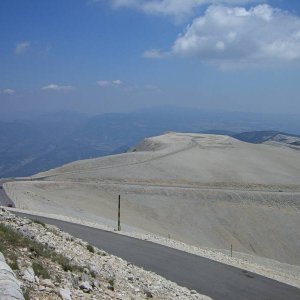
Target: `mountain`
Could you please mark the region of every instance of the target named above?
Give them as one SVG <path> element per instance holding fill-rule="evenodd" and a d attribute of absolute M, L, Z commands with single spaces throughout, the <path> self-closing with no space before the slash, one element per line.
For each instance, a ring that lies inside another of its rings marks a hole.
<path fill-rule="evenodd" d="M 235 137 L 235 138 L 246 142 L 259 144 L 263 143 L 266 144 L 270 144 L 280 146 L 284 146 L 300 150 L 300 136 L 298 135 L 290 134 L 282 132 L 274 131 L 257 131 L 253 132 L 246 132 L 232 135 Z"/>
<path fill-rule="evenodd" d="M 271 128 L 272 130 L 267 137 L 273 136 L 277 132 L 289 131 L 296 134 L 300 132 L 299 117 L 294 116 L 272 115 L 211 111 L 205 111 L 197 109 L 165 107 L 138 111 L 130 113 L 113 113 L 91 116 L 75 112 L 61 112 L 32 116 L 28 119 L 0 123 L 0 177 L 27 176 L 77 160 L 97 157 L 125 152 L 141 140 L 145 138 L 161 134 L 168 131 L 221 134 L 233 136 L 239 139 L 251 142 L 264 142 L 265 140 L 261 133 L 254 133 L 249 131 L 258 131 L 265 128 Z M 236 134 L 246 131 L 249 133 L 238 135 Z M 293 141 L 295 147 L 299 141 Z"/>
<path fill-rule="evenodd" d="M 94 223 L 104 223 L 112 226 L 116 224 L 118 194 L 121 195 L 121 217 L 123 229 L 151 232 L 205 248 L 228 250 L 232 243 L 235 250 L 243 255 L 247 254 L 269 258 L 290 264 L 300 265 L 299 243 L 300 239 L 300 152 L 285 146 L 247 143 L 228 136 L 207 134 L 179 133 L 170 132 L 162 135 L 145 139 L 132 148 L 130 152 L 93 159 L 77 161 L 33 176 L 30 181 L 8 183 L 5 188 L 18 207 L 39 212 L 71 217 Z"/>

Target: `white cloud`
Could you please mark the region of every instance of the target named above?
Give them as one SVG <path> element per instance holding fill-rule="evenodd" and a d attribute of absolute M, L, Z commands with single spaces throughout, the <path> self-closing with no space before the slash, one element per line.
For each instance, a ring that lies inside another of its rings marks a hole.
<path fill-rule="evenodd" d="M 143 53 L 143 57 L 148 58 L 155 58 L 160 59 L 158 58 L 163 58 L 167 55 L 159 50 L 155 49 L 151 49 L 149 50 L 148 50 Z"/>
<path fill-rule="evenodd" d="M 30 46 L 30 42 L 28 41 L 24 41 L 19 43 L 16 45 L 15 51 L 15 54 L 19 55 L 22 54 L 28 50 Z"/>
<path fill-rule="evenodd" d="M 120 85 L 124 83 L 120 80 L 113 80 L 112 83 L 114 85 Z"/>
<path fill-rule="evenodd" d="M 285 63 L 300 60 L 300 18 L 285 11 L 277 9 L 265 4 L 248 9 L 241 7 L 209 6 L 204 15 L 197 18 L 186 29 L 184 33 L 177 38 L 172 47 L 171 51 L 172 55 L 187 57 L 197 57 L 202 60 L 214 63 L 223 68 L 239 67 L 244 66 L 263 64 Z"/>
<path fill-rule="evenodd" d="M 149 14 L 164 15 L 174 16 L 177 18 L 181 18 L 192 14 L 196 8 L 204 5 L 215 4 L 228 4 L 232 5 L 241 4 L 252 2 L 257 2 L 260 0 L 109 0 L 114 8 L 120 8 L 124 7 L 137 9 Z M 92 3 L 99 2 L 102 0 L 93 0 L 89 2 Z"/>
<path fill-rule="evenodd" d="M 2 89 L 4 90 L 0 90 L 0 94 L 11 95 L 15 94 L 15 90 L 11 89 Z"/>
<path fill-rule="evenodd" d="M 53 84 L 49 84 L 49 85 L 42 87 L 41 90 L 56 91 L 69 91 L 74 89 L 74 87 L 69 85 L 61 85 Z"/>
<path fill-rule="evenodd" d="M 124 83 L 120 80 L 119 79 L 115 80 L 110 80 L 112 81 L 107 80 L 103 80 L 97 81 L 97 84 L 102 87 L 106 87 L 110 86 L 115 87 L 122 85 Z"/>

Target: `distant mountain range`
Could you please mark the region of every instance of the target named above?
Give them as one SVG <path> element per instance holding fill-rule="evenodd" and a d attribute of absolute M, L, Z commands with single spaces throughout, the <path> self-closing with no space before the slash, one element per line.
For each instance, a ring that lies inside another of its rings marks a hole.
<path fill-rule="evenodd" d="M 78 113 L 64 112 L 43 115 L 27 120 L 19 120 L 11 122 L 0 122 L 0 177 L 28 176 L 46 170 L 77 160 L 84 159 L 125 152 L 146 137 L 158 135 L 167 131 L 206 133 L 228 135 L 247 142 L 254 143 L 279 142 L 287 136 L 285 143 L 298 148 L 300 144 L 300 139 L 298 135 L 300 131 L 299 116 L 280 116 L 245 113 L 215 112 L 192 109 L 158 108 L 129 113 L 123 113 L 105 114 L 92 117 Z M 290 134 L 281 133 L 285 131 L 294 133 Z M 270 129 L 270 131 L 260 131 L 264 129 Z"/>
<path fill-rule="evenodd" d="M 242 141 L 250 143 L 261 144 L 267 144 L 271 145 L 278 146 L 288 147 L 296 150 L 300 150 L 300 137 L 299 135 L 289 134 L 281 132 L 273 131 L 256 131 L 252 132 L 245 132 L 233 135 L 233 137 Z"/>

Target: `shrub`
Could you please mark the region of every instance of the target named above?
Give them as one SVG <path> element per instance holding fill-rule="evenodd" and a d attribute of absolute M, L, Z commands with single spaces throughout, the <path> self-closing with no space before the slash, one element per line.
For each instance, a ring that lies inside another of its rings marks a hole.
<path fill-rule="evenodd" d="M 33 219 L 32 218 L 32 222 L 43 226 L 44 227 L 46 227 L 46 224 L 39 220 Z"/>
<path fill-rule="evenodd" d="M 64 271 L 77 271 L 82 272 L 83 268 L 79 266 L 72 264 L 69 259 L 59 254 L 52 250 L 48 249 L 42 244 L 23 236 L 10 227 L 0 223 L 0 251 L 7 257 L 11 260 L 11 269 L 17 269 L 17 258 L 10 249 L 21 248 L 28 248 L 32 252 L 38 257 L 42 257 L 47 258 L 51 260 L 60 264 Z M 47 270 L 43 268 L 43 266 L 38 263 L 33 263 L 33 268 L 36 268 L 35 273 L 45 278 L 45 279 L 50 278 Z M 91 245 L 92 249 L 91 253 L 95 250 Z"/>
<path fill-rule="evenodd" d="M 30 300 L 30 293 L 29 289 L 25 288 L 22 288 L 23 295 L 25 300 Z"/>
<path fill-rule="evenodd" d="M 9 253 L 5 255 L 7 255 L 7 262 L 9 266 L 10 266 L 12 270 L 19 270 L 19 267 L 17 261 L 17 256 L 13 253 Z"/>
<path fill-rule="evenodd" d="M 36 275 L 45 279 L 50 279 L 50 275 L 48 271 L 42 266 L 43 265 L 37 262 L 33 262 L 32 267 Z"/>
<path fill-rule="evenodd" d="M 93 246 L 88 244 L 86 247 L 88 251 L 90 251 L 92 253 L 96 252 L 95 251 Z"/>

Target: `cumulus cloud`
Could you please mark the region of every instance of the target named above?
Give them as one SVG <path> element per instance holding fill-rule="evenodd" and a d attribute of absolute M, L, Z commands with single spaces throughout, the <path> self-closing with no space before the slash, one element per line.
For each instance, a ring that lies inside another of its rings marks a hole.
<path fill-rule="evenodd" d="M 165 15 L 173 16 L 179 18 L 186 16 L 191 15 L 197 7 L 210 4 L 230 4 L 234 5 L 260 1 L 258 0 L 109 0 L 114 8 L 120 8 L 124 7 L 137 9 L 142 11 L 148 14 Z M 99 2 L 99 0 L 93 0 L 89 2 Z"/>
<path fill-rule="evenodd" d="M 49 84 L 49 85 L 42 87 L 41 90 L 50 91 L 69 91 L 74 89 L 74 87 L 69 85 L 63 85 L 53 84 Z"/>
<path fill-rule="evenodd" d="M 15 54 L 19 55 L 24 53 L 29 49 L 30 45 L 31 45 L 29 41 L 25 41 L 18 43 L 16 46 L 15 50 Z"/>
<path fill-rule="evenodd" d="M 2 89 L 4 90 L 0 90 L 0 94 L 11 95 L 15 94 L 15 90 L 11 89 Z"/>
<path fill-rule="evenodd" d="M 186 28 L 185 32 L 178 37 L 174 43 L 171 50 L 172 55 L 187 57 L 197 57 L 204 61 L 212 62 L 218 65 L 222 68 L 272 63 L 284 63 L 300 60 L 300 18 L 288 12 L 264 4 L 248 9 L 241 7 L 209 6 L 204 15 L 197 18 Z"/>
<path fill-rule="evenodd" d="M 120 80 L 118 79 L 116 80 L 101 80 L 97 81 L 97 84 L 102 87 L 117 87 L 123 84 L 124 83 Z"/>

